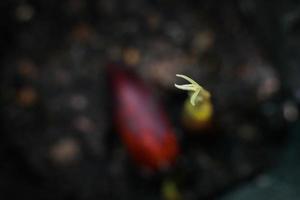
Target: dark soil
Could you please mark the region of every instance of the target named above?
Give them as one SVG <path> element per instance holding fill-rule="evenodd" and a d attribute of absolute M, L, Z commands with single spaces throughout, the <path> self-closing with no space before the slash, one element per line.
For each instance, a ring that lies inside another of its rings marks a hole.
<path fill-rule="evenodd" d="M 286 87 L 282 87 L 282 73 L 272 61 L 274 55 L 266 48 L 267 44 L 260 42 L 263 37 L 255 32 L 256 24 L 249 20 L 235 1 L 220 3 L 216 1 L 181 1 L 177 0 L 149 1 L 132 0 L 122 1 L 85 1 L 81 0 L 69 1 L 14 1 L 1 2 L 1 80 L 1 112 L 3 124 L 0 136 L 0 199 L 7 199 L 113 199 L 165 199 L 162 185 L 167 179 L 174 182 L 182 199 L 212 199 L 241 183 L 276 165 L 278 154 L 284 146 L 287 136 L 287 124 L 293 116 L 283 114 L 286 106 L 292 106 L 290 92 Z M 110 62 L 121 62 L 151 86 L 156 96 L 162 101 L 175 130 L 181 147 L 181 153 L 176 162 L 169 170 L 162 172 L 148 172 L 132 161 L 116 130 L 112 113 L 114 107 L 105 68 Z M 181 120 L 182 105 L 186 97 L 182 92 L 173 88 L 176 73 L 188 74 L 211 92 L 214 106 L 214 115 L 210 127 L 204 130 L 192 131 L 182 125 Z"/>

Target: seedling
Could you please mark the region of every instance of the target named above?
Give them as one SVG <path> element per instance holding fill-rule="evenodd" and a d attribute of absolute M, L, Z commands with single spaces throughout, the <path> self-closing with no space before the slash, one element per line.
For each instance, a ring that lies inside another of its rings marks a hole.
<path fill-rule="evenodd" d="M 189 96 L 190 96 L 185 102 L 183 106 L 183 111 L 182 115 L 183 123 L 187 128 L 195 130 L 203 129 L 209 126 L 213 113 L 213 106 L 210 100 L 210 93 L 202 87 L 196 82 L 192 79 L 184 75 L 178 74 L 176 74 L 177 77 L 181 77 L 191 83 L 189 84 L 179 85 L 175 84 L 176 88 L 189 91 Z"/>

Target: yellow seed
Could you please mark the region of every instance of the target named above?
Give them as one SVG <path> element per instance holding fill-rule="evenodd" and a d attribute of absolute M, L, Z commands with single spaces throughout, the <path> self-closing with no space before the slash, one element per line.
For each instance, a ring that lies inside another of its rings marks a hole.
<path fill-rule="evenodd" d="M 182 121 L 183 119 L 183 124 L 188 128 L 193 130 L 197 130 L 206 128 L 210 125 L 213 114 L 213 107 L 210 101 L 205 101 L 198 105 L 194 106 L 190 104 L 189 100 L 185 100 L 187 101 L 184 103 L 183 113 L 183 116 Z"/>

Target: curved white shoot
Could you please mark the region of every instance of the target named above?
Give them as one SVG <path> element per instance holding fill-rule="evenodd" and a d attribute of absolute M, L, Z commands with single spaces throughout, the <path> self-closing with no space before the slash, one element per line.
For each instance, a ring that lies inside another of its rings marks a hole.
<path fill-rule="evenodd" d="M 186 90 L 191 92 L 190 95 L 191 95 L 190 100 L 191 104 L 194 106 L 199 102 L 201 102 L 206 99 L 209 99 L 210 97 L 210 93 L 207 91 L 196 82 L 192 79 L 184 75 L 180 74 L 176 74 L 176 76 L 184 79 L 191 83 L 189 84 L 179 85 L 175 84 L 175 87 L 182 90 Z"/>

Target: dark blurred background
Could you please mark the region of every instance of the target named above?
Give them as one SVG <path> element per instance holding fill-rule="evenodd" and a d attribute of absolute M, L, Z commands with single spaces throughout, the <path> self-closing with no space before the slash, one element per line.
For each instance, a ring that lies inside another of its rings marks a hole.
<path fill-rule="evenodd" d="M 299 171 L 300 131 L 299 115 L 300 87 L 300 2 L 293 0 L 281 1 L 233 0 L 224 1 L 208 0 L 89 0 L 1 0 L 0 5 L 1 122 L 0 147 L 0 199 L 55 199 L 60 200 L 73 199 L 77 200 L 88 199 L 190 200 L 199 199 L 299 199 L 300 175 Z M 175 88 L 174 83 L 179 81 L 174 74 L 184 74 L 192 78 L 209 91 L 212 96 L 211 102 L 197 112 L 186 105 L 187 94 Z M 143 153 L 141 161 L 134 156 L 139 153 L 139 142 L 144 149 L 144 138 L 156 138 L 155 134 L 159 135 L 158 143 L 151 143 L 150 148 L 159 148 L 154 155 L 163 157 L 154 168 L 146 163 L 153 158 Z M 169 126 L 178 148 L 174 159 L 162 156 L 169 151 L 171 142 L 160 135 L 159 127 Z M 129 95 L 130 110 L 122 109 L 127 105 L 122 96 L 126 83 L 134 88 Z M 118 72 L 125 74 L 125 81 L 117 87 L 110 87 L 119 83 Z M 147 98 L 138 100 L 133 98 L 145 93 Z M 163 118 L 153 117 L 162 112 L 166 114 Z M 109 69 L 111 65 L 117 66 L 113 73 Z M 133 112 L 137 118 L 127 118 Z M 115 118 L 118 113 L 126 118 Z M 133 131 L 124 133 L 126 128 Z M 169 145 L 161 145 L 165 140 Z M 126 140 L 126 134 L 132 139 Z"/>

